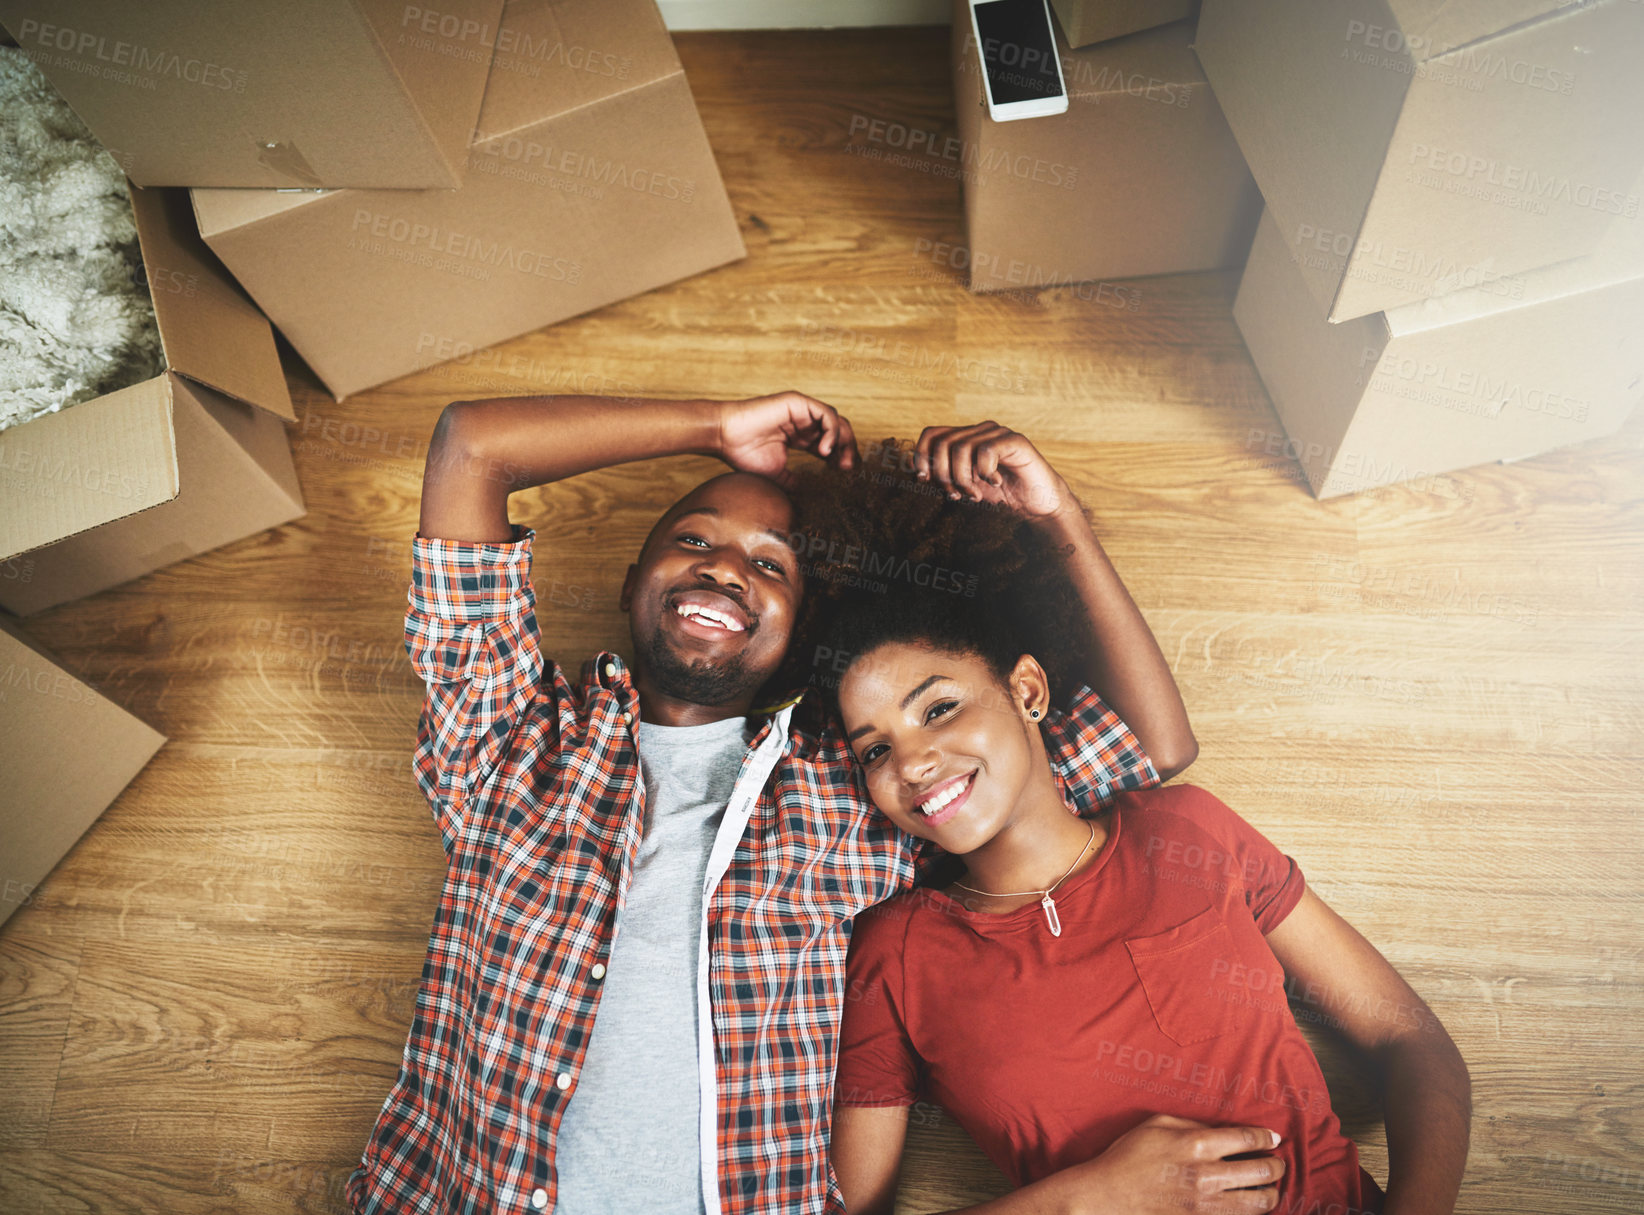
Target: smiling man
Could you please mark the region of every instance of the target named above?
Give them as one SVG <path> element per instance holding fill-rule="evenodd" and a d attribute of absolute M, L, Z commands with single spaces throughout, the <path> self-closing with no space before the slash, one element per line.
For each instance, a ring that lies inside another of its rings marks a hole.
<path fill-rule="evenodd" d="M 744 401 L 623 401 L 594 397 L 533 397 L 454 403 L 442 413 L 428 456 L 406 623 L 407 651 L 427 687 L 414 765 L 447 851 L 447 871 L 401 1069 L 346 1192 L 353 1212 L 780 1213 L 844 1211 L 826 1151 L 850 922 L 859 911 L 909 887 L 928 861 L 923 846 L 873 811 L 844 740 L 800 698 L 759 700 L 787 654 L 806 590 L 791 538 L 803 523 L 784 487 L 789 450 L 811 451 L 844 473 L 859 459 L 849 423 L 825 403 L 791 391 Z M 573 680 L 542 651 L 531 581 L 533 530 L 509 522 L 511 492 L 623 462 L 685 453 L 717 455 L 735 470 L 699 485 L 659 518 L 624 580 L 619 601 L 630 617 L 633 663 L 602 651 Z M 1095 682 L 1136 732 L 1092 692 L 1046 724 L 1047 754 L 1092 806 L 1186 766 L 1196 751 L 1174 683 L 1151 635 L 1093 538 L 1076 556 L 1102 670 Z M 919 450 L 932 480 L 983 498 L 973 458 L 1009 431 L 986 424 L 926 430 Z"/>

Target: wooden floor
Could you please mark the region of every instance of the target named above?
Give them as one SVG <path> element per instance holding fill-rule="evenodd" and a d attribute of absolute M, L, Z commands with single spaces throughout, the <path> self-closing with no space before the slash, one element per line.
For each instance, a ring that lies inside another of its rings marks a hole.
<path fill-rule="evenodd" d="M 797 386 L 841 406 L 864 436 L 913 435 L 924 423 L 993 418 L 1033 437 L 1094 509 L 1102 538 L 1171 658 L 1203 750 L 1191 773 L 1297 857 L 1317 890 L 1379 944 L 1450 1027 L 1472 1069 L 1477 1115 L 1461 1211 L 1569 1214 L 1644 1210 L 1644 621 L 1644 418 L 1608 441 L 1319 504 L 1289 462 L 1263 452 L 1278 423 L 1230 316 L 1237 272 L 1141 280 L 1134 312 L 1061 288 L 1018 297 L 971 297 L 920 242 L 962 240 L 957 183 L 950 176 L 866 156 L 860 115 L 951 133 L 944 30 L 685 35 L 677 39 L 750 250 L 747 261 L 509 343 L 539 368 L 590 373 L 656 396 L 740 396 Z M 539 390 L 540 382 L 449 364 L 336 405 L 294 358 L 288 361 L 302 419 L 291 435 L 311 513 L 293 524 L 31 619 L 27 627 L 63 661 L 172 739 L 0 935 L 0 1212 L 334 1212 L 394 1073 L 412 1013 L 443 854 L 408 767 L 421 689 L 407 665 L 400 635 L 424 444 L 438 410 L 451 398 Z M 537 527 L 539 618 L 562 662 L 627 641 L 615 599 L 622 568 L 660 508 L 716 466 L 683 460 L 611 471 L 515 499 L 514 516 Z M 902 1207 L 933 1211 L 998 1192 L 1003 1181 L 940 1109 L 918 1109 Z M 1373 1172 L 1386 1176 L 1380 1129 L 1340 1067 L 1340 1104 Z M 821 327 L 902 340 L 929 356 L 908 367 Z M 389 438 L 361 446 L 328 420 L 363 423 Z M 944 353 L 1009 372 L 955 371 Z"/>

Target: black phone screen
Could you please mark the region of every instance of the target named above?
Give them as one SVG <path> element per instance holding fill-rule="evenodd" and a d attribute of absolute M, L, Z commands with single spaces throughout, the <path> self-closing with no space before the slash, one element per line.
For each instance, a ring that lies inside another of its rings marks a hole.
<path fill-rule="evenodd" d="M 1054 40 L 1044 0 L 989 0 L 974 7 L 977 30 L 992 100 L 995 105 L 1060 96 L 1063 92 L 1057 68 Z"/>

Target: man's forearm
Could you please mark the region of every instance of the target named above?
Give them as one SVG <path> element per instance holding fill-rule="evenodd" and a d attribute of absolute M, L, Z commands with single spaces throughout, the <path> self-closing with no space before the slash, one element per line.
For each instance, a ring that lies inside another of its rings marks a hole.
<path fill-rule="evenodd" d="M 1091 529 L 1077 501 L 1069 495 L 1066 507 L 1039 523 L 1065 558 L 1067 571 L 1083 603 L 1090 630 L 1088 647 L 1091 667 L 1085 679 L 1133 730 L 1163 780 L 1181 771 L 1196 758 L 1198 749 L 1176 681 L 1151 631 Z"/>
<path fill-rule="evenodd" d="M 618 463 L 677 454 L 715 454 L 719 448 L 721 403 L 716 401 L 620 400 L 602 396 L 522 396 L 455 402 L 443 411 L 431 442 L 424 479 L 420 534 L 459 540 L 500 542 L 513 538 L 506 502 L 510 493 Z"/>

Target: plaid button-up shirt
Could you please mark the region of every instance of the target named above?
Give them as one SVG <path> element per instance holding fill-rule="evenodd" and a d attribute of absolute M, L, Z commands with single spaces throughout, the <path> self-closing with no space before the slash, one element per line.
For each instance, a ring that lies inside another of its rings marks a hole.
<path fill-rule="evenodd" d="M 346 1193 L 354 1212 L 528 1212 L 554 1209 L 556 1131 L 576 1088 L 598 1006 L 614 921 L 625 897 L 643 822 L 643 789 L 635 743 L 639 706 L 628 668 L 613 652 L 596 655 L 575 685 L 541 650 L 531 578 L 532 529 L 517 528 L 510 543 L 475 544 L 416 537 L 405 634 L 411 661 L 428 688 L 414 765 L 441 832 L 448 864 L 402 1064 Z M 827 724 L 801 725 L 791 704 L 765 717 L 746 757 L 710 856 L 699 936 L 698 980 L 704 1208 L 712 1215 L 837 1215 L 845 1210 L 826 1150 L 851 917 L 912 885 L 934 853 L 874 810 L 846 742 Z M 1127 727 L 1087 688 L 1043 727 L 1058 778 L 1071 803 L 1094 806 L 1159 779 Z"/>

